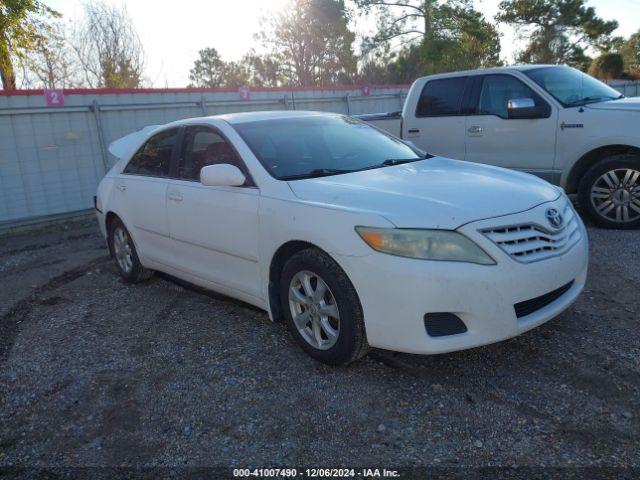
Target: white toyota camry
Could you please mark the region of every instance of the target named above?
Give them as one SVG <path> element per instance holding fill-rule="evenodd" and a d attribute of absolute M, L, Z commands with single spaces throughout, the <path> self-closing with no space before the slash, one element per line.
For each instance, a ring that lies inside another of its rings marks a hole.
<path fill-rule="evenodd" d="M 184 120 L 134 133 L 112 144 L 111 150 L 120 159 L 99 184 L 95 202 L 99 223 L 119 271 L 127 281 L 138 282 L 159 270 L 265 309 L 273 320 L 284 319 L 300 345 L 314 358 L 330 364 L 345 364 L 365 354 L 370 346 L 412 353 L 431 354 L 471 348 L 513 337 L 558 315 L 574 301 L 585 284 L 589 246 L 584 226 L 563 191 L 526 173 L 430 156 L 377 129 L 346 116 L 311 112 L 254 112 Z"/>

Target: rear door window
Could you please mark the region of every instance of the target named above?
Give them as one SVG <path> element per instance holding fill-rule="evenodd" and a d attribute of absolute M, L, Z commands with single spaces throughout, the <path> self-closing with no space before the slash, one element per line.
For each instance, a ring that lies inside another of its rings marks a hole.
<path fill-rule="evenodd" d="M 416 117 L 447 116 L 453 116 L 462 114 L 462 106 L 463 98 L 468 77 L 455 77 L 451 78 L 432 80 L 428 81 L 423 88 L 418 103 L 416 111 Z"/>
<path fill-rule="evenodd" d="M 174 128 L 159 133 L 150 138 L 134 155 L 124 169 L 123 173 L 127 174 L 157 177 L 168 177 L 170 172 L 172 154 L 178 135 L 179 128 Z"/>

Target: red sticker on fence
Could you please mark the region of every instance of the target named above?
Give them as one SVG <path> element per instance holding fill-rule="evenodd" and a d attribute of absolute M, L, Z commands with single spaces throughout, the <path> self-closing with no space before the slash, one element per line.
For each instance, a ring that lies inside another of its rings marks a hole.
<path fill-rule="evenodd" d="M 64 95 L 62 89 L 49 89 L 44 91 L 44 94 L 47 107 L 60 107 L 64 106 Z"/>
<path fill-rule="evenodd" d="M 370 96 L 371 91 L 371 87 L 368 85 L 366 85 L 362 87 L 362 95 L 365 96 Z"/>
<path fill-rule="evenodd" d="M 247 87 L 240 87 L 238 90 L 239 95 L 241 100 L 250 100 L 250 89 Z"/>

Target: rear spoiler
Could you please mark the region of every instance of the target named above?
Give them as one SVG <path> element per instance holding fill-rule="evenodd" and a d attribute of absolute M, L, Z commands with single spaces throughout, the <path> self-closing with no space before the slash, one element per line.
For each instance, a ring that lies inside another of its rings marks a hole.
<path fill-rule="evenodd" d="M 113 155 L 119 159 L 126 158 L 135 152 L 148 137 L 150 132 L 158 128 L 160 125 L 153 125 L 149 126 L 146 126 L 137 131 L 113 141 L 108 147 L 108 151 Z"/>

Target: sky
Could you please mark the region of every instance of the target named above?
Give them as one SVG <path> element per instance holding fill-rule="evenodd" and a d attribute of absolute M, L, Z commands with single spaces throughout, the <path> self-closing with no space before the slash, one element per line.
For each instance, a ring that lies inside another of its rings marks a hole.
<path fill-rule="evenodd" d="M 259 30 L 261 17 L 284 7 L 286 0 L 182 0 L 178 1 L 142 0 L 105 0 L 117 6 L 125 6 L 136 27 L 145 49 L 146 81 L 150 86 L 162 88 L 185 86 L 188 82 L 188 74 L 201 48 L 215 47 L 224 60 L 237 60 L 252 47 L 260 52 L 260 45 L 253 39 L 253 34 Z M 640 0 L 588 0 L 588 5 L 595 7 L 598 15 L 607 20 L 617 20 L 621 26 L 614 34 L 626 37 L 640 29 Z M 84 0 L 47 0 L 47 4 L 60 12 L 67 21 L 72 21 L 80 16 Z M 515 51 L 521 47 L 512 28 L 500 25 L 502 56 L 508 61 L 512 61 Z M 490 20 L 496 14 L 500 0 L 476 0 L 476 7 Z M 360 34 L 371 31 L 376 22 L 357 17 L 351 28 Z"/>

